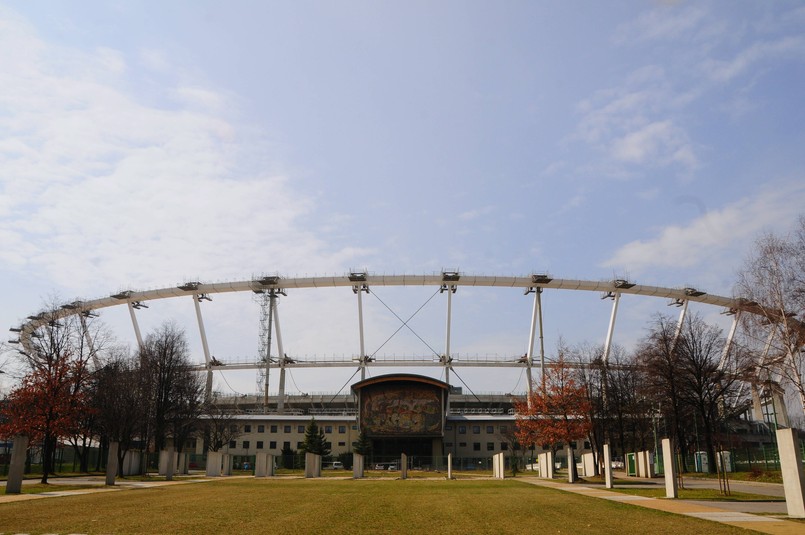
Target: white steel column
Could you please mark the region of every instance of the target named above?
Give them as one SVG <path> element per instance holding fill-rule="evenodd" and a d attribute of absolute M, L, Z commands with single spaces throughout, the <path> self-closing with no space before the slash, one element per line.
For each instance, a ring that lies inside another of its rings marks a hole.
<path fill-rule="evenodd" d="M 94 347 L 93 341 L 91 336 L 89 332 L 88 325 L 86 321 L 87 315 L 91 314 L 91 311 L 86 311 L 78 314 L 79 319 L 81 324 L 86 343 L 87 343 L 90 356 L 96 369 L 100 369 L 101 365 Z"/>
<path fill-rule="evenodd" d="M 366 376 L 366 368 L 367 356 L 365 352 L 364 324 L 363 320 L 362 297 L 363 292 L 369 293 L 368 285 L 364 284 L 353 286 L 353 290 L 357 295 L 359 330 L 359 361 L 361 369 L 361 380 L 365 380 Z"/>
<path fill-rule="evenodd" d="M 679 316 L 677 325 L 672 343 L 672 352 L 676 348 L 679 338 L 681 334 L 688 307 L 688 300 L 684 300 L 682 303 L 682 307 Z"/>
<path fill-rule="evenodd" d="M 449 374 L 451 358 L 450 355 L 451 331 L 452 305 L 452 295 L 456 290 L 456 285 L 446 285 L 447 297 L 447 308 L 446 331 L 445 353 L 444 357 L 445 375 L 445 382 L 449 384 Z"/>
<path fill-rule="evenodd" d="M 278 402 L 278 412 L 281 413 L 284 411 L 285 385 L 285 357 L 282 340 L 280 327 L 280 323 L 278 315 L 278 309 L 277 300 L 272 301 L 274 325 L 276 335 L 278 354 L 278 360 L 280 367 Z"/>
<path fill-rule="evenodd" d="M 138 323 L 135 312 L 133 303 L 128 300 L 127 304 L 130 314 L 133 326 L 139 349 L 142 350 L 144 346 L 143 341 Z"/>
<path fill-rule="evenodd" d="M 537 305 L 538 317 L 539 338 L 540 356 L 540 372 L 543 391 L 545 390 L 546 383 L 545 366 L 544 332 L 543 329 L 543 318 L 541 301 L 542 287 L 537 287 L 536 297 L 535 297 Z"/>
<path fill-rule="evenodd" d="M 733 322 L 727 338 L 725 344 L 718 366 L 718 370 L 723 370 L 726 363 L 737 328 L 740 319 L 741 311 L 737 310 L 734 315 Z"/>
<path fill-rule="evenodd" d="M 605 342 L 603 355 L 602 359 L 604 364 L 608 364 L 608 362 L 611 346 L 618 307 L 620 296 L 620 292 L 614 292 L 614 301 L 609 325 Z"/>
<path fill-rule="evenodd" d="M 213 378 L 211 364 L 211 357 L 208 345 L 205 329 L 201 312 L 200 303 L 202 297 L 199 293 L 192 296 L 196 313 L 205 361 L 207 371 L 205 391 L 205 400 L 211 399 Z"/>
<path fill-rule="evenodd" d="M 268 323 L 266 331 L 267 340 L 265 353 L 264 357 L 266 370 L 264 384 L 264 398 L 263 403 L 265 412 L 268 413 L 269 395 L 269 385 L 270 365 L 271 361 L 270 356 L 271 351 L 272 325 L 273 320 L 274 304 L 276 297 L 275 291 L 273 289 L 269 291 L 269 300 Z"/>
<path fill-rule="evenodd" d="M 532 315 L 529 335 L 529 339 L 526 357 L 526 367 L 528 386 L 528 404 L 531 405 L 531 396 L 533 393 L 533 387 L 532 370 L 534 345 L 536 337 L 537 319 L 539 308 L 539 300 L 540 290 L 538 287 L 526 290 L 526 294 L 533 291 L 535 294 L 532 311 Z"/>

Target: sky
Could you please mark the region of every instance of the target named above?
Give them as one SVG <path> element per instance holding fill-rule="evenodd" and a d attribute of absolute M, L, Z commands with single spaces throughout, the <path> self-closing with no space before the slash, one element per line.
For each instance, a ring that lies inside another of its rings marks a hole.
<path fill-rule="evenodd" d="M 648 285 L 698 288 L 713 294 L 732 295 L 736 274 L 760 232 L 788 232 L 805 205 L 805 5 L 796 1 L 429 2 L 93 1 L 78 2 L 3 0 L 0 11 L 0 325 L 15 326 L 48 303 L 103 297 L 124 289 L 166 288 L 188 281 L 247 280 L 257 275 L 341 275 L 355 270 L 381 274 L 427 274 L 450 270 L 479 275 L 520 275 L 546 271 L 556 278 L 603 280 L 624 278 Z M 378 288 L 365 298 L 367 349 L 383 355 L 436 354 L 445 347 L 445 297 L 433 288 Z M 285 352 L 297 358 L 358 354 L 356 296 L 343 289 L 289 292 L 279 303 Z M 520 292 L 462 288 L 454 295 L 451 349 L 460 354 L 523 355 L 528 341 L 531 301 Z M 202 305 L 212 352 L 219 360 L 252 359 L 257 352 L 259 309 L 251 295 L 222 296 Z M 550 354 L 558 341 L 603 343 L 611 302 L 572 292 L 545 292 L 545 342 Z M 187 298 L 154 303 L 138 317 L 146 332 L 171 319 L 186 330 L 195 361 L 203 361 L 192 302 Z M 614 341 L 628 348 L 643 336 L 652 313 L 676 314 L 658 299 L 623 298 Z M 291 392 L 334 392 L 350 381 L 353 369 L 293 371 Z M 472 391 L 524 391 L 521 373 L 464 369 L 457 371 Z M 255 392 L 254 372 L 216 376 L 216 387 L 225 393 Z M 100 315 L 122 345 L 135 342 L 125 308 Z M 385 305 L 405 319 L 426 303 L 409 325 L 425 343 L 407 329 L 383 344 L 400 324 Z M 728 326 L 719 310 L 696 309 L 709 320 Z M 9 387 L 11 373 L 0 375 L 0 389 Z"/>

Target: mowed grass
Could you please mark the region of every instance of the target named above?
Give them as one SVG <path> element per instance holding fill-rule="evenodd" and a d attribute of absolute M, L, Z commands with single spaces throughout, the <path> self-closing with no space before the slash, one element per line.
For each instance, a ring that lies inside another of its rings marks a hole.
<path fill-rule="evenodd" d="M 0 504 L 0 532 L 51 533 L 170 533 L 174 534 L 245 533 L 299 534 L 303 533 L 364 534 L 437 533 L 443 534 L 630 533 L 674 534 L 707 533 L 746 533 L 737 528 L 564 492 L 510 480 L 436 480 L 230 479 L 138 490 L 130 490 Z"/>

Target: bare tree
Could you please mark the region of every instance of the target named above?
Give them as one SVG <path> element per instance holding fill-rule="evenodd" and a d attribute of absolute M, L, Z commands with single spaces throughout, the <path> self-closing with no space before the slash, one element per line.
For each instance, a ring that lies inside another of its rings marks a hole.
<path fill-rule="evenodd" d="M 134 446 L 143 427 L 143 407 L 148 402 L 142 398 L 143 391 L 140 386 L 139 363 L 124 353 L 120 352 L 112 356 L 107 364 L 96 373 L 95 389 L 93 403 L 96 411 L 99 431 L 110 441 L 118 443 L 118 474 L 123 476 L 123 463 L 127 454 Z"/>
<path fill-rule="evenodd" d="M 725 342 L 720 329 L 708 324 L 697 315 L 688 315 L 679 338 L 677 349 L 679 356 L 678 363 L 682 398 L 693 410 L 701 424 L 700 430 L 704 438 L 709 470 L 714 471 L 716 466 L 715 449 L 715 436 L 721 424 L 744 410 L 744 405 L 731 403 L 737 394 L 737 384 L 745 378 L 742 373 L 744 366 L 739 363 L 738 367 L 739 373 L 729 372 L 720 366 L 720 359 Z"/>
<path fill-rule="evenodd" d="M 688 440 L 688 427 L 693 418 L 692 411 L 689 405 L 684 402 L 684 382 L 680 371 L 682 367 L 677 346 L 676 326 L 668 317 L 658 314 L 655 318 L 647 336 L 640 343 L 636 351 L 636 361 L 646 369 L 645 382 L 641 390 L 654 406 L 657 411 L 662 411 L 663 417 L 669 423 L 667 427 L 679 448 L 682 455 L 683 466 L 687 466 L 686 459 Z"/>
<path fill-rule="evenodd" d="M 37 315 L 38 326 L 24 335 L 24 346 L 18 353 L 27 371 L 21 387 L 14 391 L 14 399 L 20 401 L 30 397 L 31 402 L 20 402 L 18 406 L 16 428 L 20 433 L 26 430 L 34 437 L 42 440 L 43 475 L 42 482 L 47 483 L 48 475 L 54 471 L 53 459 L 59 439 L 74 437 L 73 443 L 82 460 L 82 468 L 86 467 L 87 444 L 91 433 L 91 410 L 86 406 L 92 371 L 90 363 L 97 355 L 97 344 L 102 343 L 103 337 L 98 335 L 96 343 L 91 343 L 90 330 L 93 318 L 88 315 L 73 315 L 61 318 L 59 313 L 60 307 L 54 298 L 44 311 Z"/>
<path fill-rule="evenodd" d="M 805 357 L 802 350 L 805 343 L 805 327 L 801 320 L 805 315 L 805 216 L 799 218 L 798 227 L 792 235 L 783 237 L 770 233 L 764 234 L 757 239 L 751 256 L 746 260 L 743 268 L 739 273 L 735 292 L 761 315 L 745 315 L 744 327 L 749 335 L 757 339 L 763 338 L 761 332 L 771 330 L 774 343 L 769 352 L 764 350 L 759 356 L 757 364 L 758 370 L 765 373 L 781 373 L 797 391 L 803 411 L 805 412 L 805 384 L 803 377 L 805 366 Z"/>
<path fill-rule="evenodd" d="M 233 413 L 216 404 L 216 395 L 214 394 L 211 400 L 205 404 L 202 416 L 203 422 L 204 438 L 207 451 L 218 451 L 240 435 L 238 426 L 234 423 L 235 417 Z"/>
<path fill-rule="evenodd" d="M 193 430 L 202 411 L 201 397 L 203 393 L 203 387 L 197 374 L 190 367 L 188 344 L 184 332 L 172 323 L 164 323 L 155 331 L 147 336 L 139 354 L 142 379 L 145 390 L 144 394 L 146 401 L 146 437 L 153 433 L 154 446 L 157 451 L 165 449 L 168 438 L 172 438 L 174 446 L 180 451 L 183 442 Z"/>

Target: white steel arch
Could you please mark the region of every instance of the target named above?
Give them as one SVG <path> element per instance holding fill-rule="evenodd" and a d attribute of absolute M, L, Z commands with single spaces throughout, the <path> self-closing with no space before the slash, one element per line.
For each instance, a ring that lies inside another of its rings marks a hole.
<path fill-rule="evenodd" d="M 536 336 L 540 341 L 540 370 L 544 365 L 541 294 L 546 290 L 561 290 L 595 292 L 614 298 L 613 309 L 605 344 L 605 352 L 610 348 L 618 301 L 623 294 L 663 298 L 684 305 L 684 311 L 689 301 L 723 308 L 730 314 L 743 313 L 762 315 L 771 321 L 782 321 L 763 312 L 763 308 L 748 300 L 714 295 L 692 288 L 675 288 L 641 285 L 622 279 L 604 281 L 557 279 L 545 274 L 533 274 L 526 276 L 478 276 L 446 271 L 429 275 L 376 275 L 366 272 L 352 272 L 342 276 L 300 277 L 264 276 L 247 280 L 213 283 L 189 282 L 176 286 L 144 291 L 127 290 L 103 298 L 68 303 L 57 309 L 33 315 L 21 326 L 12 330 L 19 333 L 19 342 L 26 351 L 32 350 L 31 338 L 37 329 L 48 322 L 77 314 L 85 314 L 110 307 L 123 306 L 128 307 L 137 341 L 141 346 L 142 340 L 135 311 L 156 300 L 186 297 L 193 298 L 206 362 L 197 366 L 200 371 L 206 370 L 208 391 L 211 386 L 212 370 L 239 370 L 267 368 L 272 365 L 266 355 L 260 355 L 252 363 L 224 363 L 210 357 L 199 302 L 214 294 L 238 292 L 269 293 L 284 293 L 287 289 L 350 288 L 358 295 L 358 328 L 361 336 L 358 362 L 363 372 L 366 366 L 443 366 L 447 374 L 454 366 L 483 367 L 526 367 L 530 379 Z M 431 286 L 446 291 L 448 301 L 445 352 L 438 360 L 402 359 L 385 360 L 368 358 L 364 353 L 361 294 L 368 291 L 374 286 Z M 452 360 L 450 353 L 450 321 L 452 293 L 462 286 L 523 289 L 525 294 L 536 293 L 527 355 L 520 359 L 470 359 Z M 280 353 L 282 372 L 286 366 L 305 368 L 340 366 L 353 367 L 357 363 L 352 359 L 341 361 L 286 361 Z M 796 322 L 800 330 L 804 326 L 791 317 L 781 320 Z"/>

